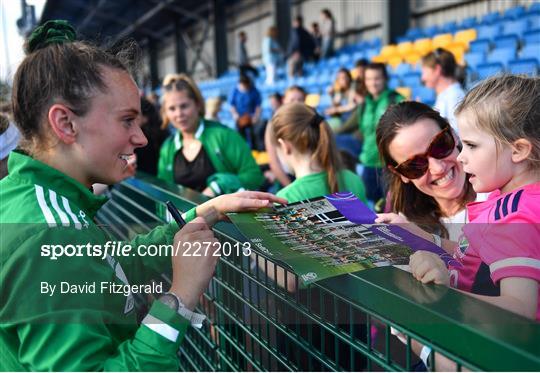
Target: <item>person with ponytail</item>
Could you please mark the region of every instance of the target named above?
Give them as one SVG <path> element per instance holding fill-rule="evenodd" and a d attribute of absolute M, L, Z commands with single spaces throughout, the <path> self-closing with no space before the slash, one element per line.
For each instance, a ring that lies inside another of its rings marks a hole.
<path fill-rule="evenodd" d="M 278 196 L 285 198 L 290 202 L 294 202 L 338 192 L 348 191 L 353 193 L 362 201 L 366 201 L 364 185 L 358 176 L 352 172 L 342 168 L 341 161 L 330 127 L 314 109 L 302 103 L 293 103 L 282 106 L 271 119 L 272 141 L 276 145 L 278 157 L 285 168 L 287 168 L 296 176 L 296 180 L 278 192 Z"/>
<path fill-rule="evenodd" d="M 245 192 L 218 197 L 187 212 L 184 219 L 190 222 L 181 229 L 174 223 L 158 226 L 146 235 L 137 235 L 128 242 L 117 242 L 95 222 L 96 213 L 106 201 L 106 197 L 93 195 L 93 185 L 97 183 L 111 185 L 123 180 L 128 163 L 135 150 L 146 145 L 147 141 L 141 129 L 141 109 L 138 89 L 130 73 L 130 62 L 135 62 L 136 48 L 131 44 L 113 54 L 86 42 L 75 40 L 76 32 L 67 21 L 49 21 L 35 29 L 25 45 L 27 54 L 14 75 L 12 102 L 14 118 L 21 135 L 20 147 L 11 153 L 8 162 L 8 176 L 0 181 L 0 234 L 2 241 L 0 248 L 0 352 L 0 371 L 179 371 L 178 349 L 189 327 L 201 327 L 205 317 L 193 311 L 213 274 L 217 258 L 209 256 L 183 256 L 186 244 L 212 244 L 218 241 L 202 216 L 215 209 L 222 219 L 226 212 L 249 210 L 286 202 L 267 193 Z M 158 256 L 146 256 L 138 249 L 149 245 L 173 245 L 184 250 Z M 146 315 L 137 315 L 134 293 L 146 298 L 151 291 L 156 297 Z M 171 284 L 159 282 L 149 286 L 151 279 L 159 279 L 162 273 L 171 274 Z"/>

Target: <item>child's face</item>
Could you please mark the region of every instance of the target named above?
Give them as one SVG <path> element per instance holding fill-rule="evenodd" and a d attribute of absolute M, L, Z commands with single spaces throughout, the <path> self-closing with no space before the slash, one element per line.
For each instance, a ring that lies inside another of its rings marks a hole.
<path fill-rule="evenodd" d="M 459 132 L 464 147 L 458 157 L 458 161 L 462 162 L 463 166 L 465 172 L 471 174 L 469 181 L 477 193 L 491 192 L 500 188 L 503 193 L 509 191 L 505 189 L 512 179 L 515 166 L 512 161 L 512 151 L 511 147 L 505 144 L 501 144 L 497 147 L 495 137 L 484 130 L 480 129 L 476 124 L 475 117 L 469 111 L 465 111 L 457 117 Z"/>

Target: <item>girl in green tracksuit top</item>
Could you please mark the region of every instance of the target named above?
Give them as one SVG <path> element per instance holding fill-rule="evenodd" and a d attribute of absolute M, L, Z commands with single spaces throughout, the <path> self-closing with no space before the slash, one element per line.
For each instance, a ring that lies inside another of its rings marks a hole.
<path fill-rule="evenodd" d="M 184 74 L 171 74 L 165 78 L 163 86 L 163 101 L 161 109 L 164 129 L 170 124 L 177 129 L 176 133 L 168 138 L 162 146 L 158 166 L 158 178 L 197 190 L 210 197 L 243 189 L 256 190 L 262 185 L 264 178 L 252 155 L 248 145 L 238 133 L 218 123 L 203 119 L 204 115 L 204 102 L 200 92 L 194 81 Z"/>
<path fill-rule="evenodd" d="M 302 200 L 326 195 L 331 193 L 348 191 L 353 193 L 362 201 L 366 201 L 364 186 L 359 177 L 351 171 L 342 168 L 339 154 L 330 128 L 321 116 L 317 114 L 315 110 L 302 103 L 292 103 L 283 106 L 277 111 L 271 121 L 273 141 L 276 145 L 278 157 L 283 165 L 290 169 L 296 177 L 295 181 L 279 191 L 277 195 L 287 199 L 290 203 Z"/>
<path fill-rule="evenodd" d="M 179 230 L 174 224 L 164 225 L 143 236 L 137 236 L 130 242 L 116 243 L 93 221 L 96 213 L 106 200 L 90 192 L 94 183 L 114 184 L 125 178 L 128 160 L 136 148 L 147 144 L 140 126 L 140 102 L 137 87 L 121 59 L 86 43 L 75 41 L 75 30 L 66 21 L 48 21 L 31 34 L 26 47 L 28 54 L 14 76 L 12 101 L 15 121 L 22 135 L 20 150 L 11 153 L 8 163 L 9 176 L 0 181 L 0 297 L 2 304 L 0 311 L 0 371 L 142 371 L 170 371 L 179 369 L 177 352 L 190 323 L 200 324 L 202 316 L 192 312 L 200 296 L 207 286 L 216 264 L 215 258 L 167 255 L 151 257 L 137 250 L 145 245 L 175 244 L 182 242 L 216 242 L 215 237 L 200 215 L 214 207 L 221 216 L 225 212 L 260 207 L 283 201 L 265 193 L 245 192 L 218 197 L 188 212 L 185 220 L 194 220 Z M 168 292 L 153 302 L 141 325 L 137 323 L 133 293 Z M 172 285 L 148 286 L 149 280 L 172 269 Z M 111 250 L 127 245 L 133 248 L 131 252 Z"/>

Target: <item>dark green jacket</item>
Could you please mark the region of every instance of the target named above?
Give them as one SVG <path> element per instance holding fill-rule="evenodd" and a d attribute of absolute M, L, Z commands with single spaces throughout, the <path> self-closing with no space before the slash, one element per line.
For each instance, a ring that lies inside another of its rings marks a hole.
<path fill-rule="evenodd" d="M 240 189 L 256 190 L 262 185 L 264 178 L 260 169 L 256 163 L 246 142 L 238 133 L 216 122 L 202 119 L 195 136 L 201 143 L 209 158 L 217 172 L 208 178 L 207 185 L 217 194 L 234 193 Z M 174 184 L 174 157 L 182 147 L 182 134 L 178 132 L 168 138 L 161 147 L 158 165 L 158 178 Z"/>

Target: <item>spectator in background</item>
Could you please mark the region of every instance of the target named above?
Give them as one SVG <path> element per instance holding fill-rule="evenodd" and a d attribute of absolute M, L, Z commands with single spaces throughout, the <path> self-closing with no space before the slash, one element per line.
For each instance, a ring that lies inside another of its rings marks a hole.
<path fill-rule="evenodd" d="M 239 132 L 248 142 L 252 147 L 255 142 L 254 131 L 254 127 L 259 121 L 261 113 L 261 104 L 262 100 L 259 92 L 253 84 L 250 78 L 241 74 L 238 85 L 233 90 L 229 98 L 230 108 L 235 123 Z"/>
<path fill-rule="evenodd" d="M 272 130 L 271 123 L 269 123 L 266 128 L 264 138 L 265 147 L 268 154 L 269 160 L 270 171 L 265 174 L 265 177 L 272 183 L 278 181 L 281 187 L 285 187 L 291 183 L 291 177 L 288 175 L 289 171 L 281 163 L 277 155 L 275 146 L 272 140 Z M 290 86 L 285 92 L 283 99 L 283 104 L 286 104 L 296 102 L 304 103 L 307 95 L 304 89 L 299 86 Z"/>
<path fill-rule="evenodd" d="M 465 95 L 465 93 L 460 84 L 455 77 L 457 64 L 455 59 L 452 53 L 442 48 L 438 48 L 422 58 L 422 81 L 426 87 L 434 89 L 437 95 L 436 101 L 434 105 L 434 109 L 438 110 L 443 117 L 447 118 L 453 129 L 457 132 L 457 123 L 455 118 L 454 111 Z"/>
<path fill-rule="evenodd" d="M 191 78 L 183 74 L 173 74 L 165 78 L 164 83 L 162 114 L 162 128 L 170 123 L 177 129 L 176 133 L 168 138 L 161 147 L 158 169 L 158 177 L 166 181 L 189 187 L 211 197 L 244 189 L 257 190 L 264 182 L 263 176 L 252 155 L 248 145 L 238 133 L 216 122 L 209 121 L 204 119 L 204 101 L 198 88 Z"/>
<path fill-rule="evenodd" d="M 303 16 L 296 16 L 294 19 L 292 24 L 293 28 L 291 32 L 290 41 L 287 53 L 289 60 L 289 76 L 303 76 L 303 62 L 312 60 L 314 58 L 315 46 L 315 41 L 311 35 L 303 26 Z"/>
<path fill-rule="evenodd" d="M 333 116 L 342 119 L 342 115 L 349 113 L 361 102 L 363 102 L 363 97 L 359 97 L 356 93 L 350 72 L 345 68 L 340 68 L 336 76 L 336 79 L 333 85 L 329 87 L 328 92 L 332 99 L 332 106 L 325 111 L 325 115 Z M 341 123 L 340 119 L 339 126 Z"/>
<path fill-rule="evenodd" d="M 271 109 L 271 113 L 269 117 L 265 117 L 261 125 L 256 126 L 255 128 L 256 146 L 254 150 L 266 151 L 265 140 L 265 133 L 268 126 L 270 120 L 275 113 L 282 105 L 283 98 L 281 94 L 275 92 L 268 97 Z M 266 172 L 264 176 L 267 176 Z"/>
<path fill-rule="evenodd" d="M 329 9 L 325 8 L 326 9 L 321 10 L 321 33 L 322 37 L 321 50 L 321 59 L 327 58 L 333 55 L 334 51 L 335 29 L 335 21 L 331 12 Z"/>
<path fill-rule="evenodd" d="M 165 140 L 169 136 L 169 132 L 165 129 L 161 129 L 161 118 L 157 109 L 147 98 L 141 98 L 141 114 L 142 112 L 141 126 L 143 133 L 149 142 L 146 146 L 135 149 L 135 153 L 137 161 L 137 169 L 152 175 L 157 176 L 157 167 L 159 158 L 159 154 L 161 146 Z"/>
<path fill-rule="evenodd" d="M 266 72 L 266 85 L 273 85 L 275 81 L 277 67 L 280 65 L 283 58 L 283 53 L 281 47 L 277 41 L 278 31 L 277 27 L 273 26 L 268 29 L 266 37 L 263 39 L 262 48 L 262 59 L 265 66 Z"/>
<path fill-rule="evenodd" d="M 313 38 L 315 45 L 315 49 L 314 56 L 315 60 L 319 60 L 321 55 L 322 37 L 322 35 L 320 31 L 319 25 L 316 21 L 311 24 L 311 34 Z"/>
<path fill-rule="evenodd" d="M 238 32 L 238 40 L 236 53 L 238 66 L 239 67 L 240 75 L 246 75 L 248 71 L 252 73 L 254 77 L 258 77 L 258 73 L 257 69 L 250 65 L 246 46 L 247 38 L 247 34 L 243 31 Z"/>

